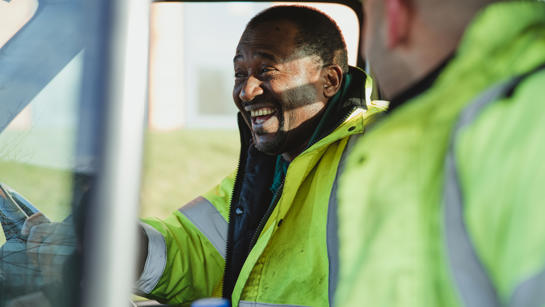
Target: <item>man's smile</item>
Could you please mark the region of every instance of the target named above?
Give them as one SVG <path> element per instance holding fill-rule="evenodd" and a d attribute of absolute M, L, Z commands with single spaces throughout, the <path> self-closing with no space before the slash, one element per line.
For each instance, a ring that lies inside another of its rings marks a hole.
<path fill-rule="evenodd" d="M 274 109 L 266 107 L 265 108 L 261 108 L 257 110 L 252 110 L 251 113 L 251 117 L 255 117 L 264 116 L 274 113 Z"/>
<path fill-rule="evenodd" d="M 262 127 L 270 118 L 274 116 L 277 112 L 276 108 L 271 106 L 255 105 L 250 105 L 245 107 L 245 111 L 250 115 L 251 123 L 254 129 L 258 128 L 262 128 Z"/>
<path fill-rule="evenodd" d="M 275 113 L 275 109 L 269 107 L 265 107 L 259 109 L 250 111 L 251 118 L 253 126 L 254 125 L 260 125 L 262 124 L 270 118 Z"/>

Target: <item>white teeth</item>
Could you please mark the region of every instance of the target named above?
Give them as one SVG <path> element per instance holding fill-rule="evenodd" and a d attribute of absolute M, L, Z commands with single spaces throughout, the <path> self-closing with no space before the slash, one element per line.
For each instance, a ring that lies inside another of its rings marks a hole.
<path fill-rule="evenodd" d="M 274 113 L 274 109 L 270 108 L 259 108 L 261 109 L 253 110 L 251 112 L 251 117 L 264 116 L 269 115 L 273 113 Z"/>

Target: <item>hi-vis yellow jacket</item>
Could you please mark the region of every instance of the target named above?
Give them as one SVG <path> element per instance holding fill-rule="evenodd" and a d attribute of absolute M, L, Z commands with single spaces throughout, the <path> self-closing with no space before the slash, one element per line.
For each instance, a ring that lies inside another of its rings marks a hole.
<path fill-rule="evenodd" d="M 337 227 L 335 195 L 337 171 L 351 135 L 363 133 L 363 127 L 382 110 L 381 106 L 365 103 L 365 76 L 362 71 L 351 69 L 349 94 L 342 103 L 344 111 L 338 114 L 334 129 L 298 156 L 289 164 L 280 197 L 266 220 L 238 276 L 231 298 L 233 306 L 329 306 L 336 288 L 338 260 L 337 253 Z M 147 296 L 168 303 L 186 303 L 199 298 L 220 295 L 224 276 L 225 258 L 229 258 L 227 244 L 229 214 L 243 214 L 242 210 L 230 206 L 236 178 L 244 176 L 239 168 L 239 174 L 230 176 L 209 192 L 181 208 L 165 220 L 148 219 L 146 230 L 150 239 L 150 254 L 143 275 L 139 282 L 139 289 Z"/>
<path fill-rule="evenodd" d="M 357 141 L 347 159 L 339 184 L 340 281 L 337 296 L 337 306 L 412 307 L 440 307 L 545 306 L 545 69 L 539 70 L 545 63 L 545 1 L 498 1 L 480 13 L 467 30 L 455 55 L 429 90 L 405 103 L 372 127 Z"/>

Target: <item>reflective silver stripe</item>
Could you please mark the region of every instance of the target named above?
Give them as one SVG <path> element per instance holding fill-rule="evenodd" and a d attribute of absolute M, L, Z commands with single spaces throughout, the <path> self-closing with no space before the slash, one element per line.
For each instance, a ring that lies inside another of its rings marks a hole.
<path fill-rule="evenodd" d="M 329 275 L 328 292 L 329 306 L 334 306 L 334 296 L 336 292 L 338 282 L 339 264 L 339 249 L 338 226 L 338 201 L 337 196 L 338 180 L 343 171 L 345 159 L 348 154 L 360 135 L 352 135 L 349 139 L 340 159 L 330 195 L 328 208 L 327 227 L 327 248 L 329 263 Z"/>
<path fill-rule="evenodd" d="M 309 306 L 300 305 L 280 304 L 263 303 L 257 302 L 244 301 L 240 301 L 238 306 L 241 307 L 307 307 Z"/>
<path fill-rule="evenodd" d="M 520 78 L 513 79 L 494 85 L 480 95 L 465 108 L 460 115 L 459 120 L 451 136 L 446 162 L 444 189 L 444 215 L 446 231 L 446 242 L 450 267 L 462 300 L 466 307 L 486 307 L 501 306 L 496 290 L 476 252 L 466 228 L 464 217 L 463 199 L 456 165 L 455 148 L 455 141 L 461 129 L 473 122 L 485 107 L 502 97 L 519 82 Z"/>
<path fill-rule="evenodd" d="M 139 223 L 144 230 L 148 238 L 148 254 L 146 259 L 144 268 L 139 279 L 136 283 L 135 290 L 136 293 L 141 295 L 148 294 L 155 288 L 165 269 L 167 257 L 166 246 L 165 240 L 161 233 L 151 226 L 144 223 Z"/>
<path fill-rule="evenodd" d="M 543 307 L 545 304 L 545 268 L 541 272 L 521 283 L 519 285 L 514 292 L 511 298 L 509 306 L 514 307 Z"/>
<path fill-rule="evenodd" d="M 225 259 L 226 249 L 226 242 L 228 227 L 228 223 L 214 206 L 213 204 L 203 197 L 198 197 L 178 210 L 186 216 L 213 245 L 223 258 Z"/>

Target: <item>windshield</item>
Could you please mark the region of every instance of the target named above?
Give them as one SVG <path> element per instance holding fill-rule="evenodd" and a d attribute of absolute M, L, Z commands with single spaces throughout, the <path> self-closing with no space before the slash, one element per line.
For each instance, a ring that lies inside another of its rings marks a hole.
<path fill-rule="evenodd" d="M 94 91 L 94 83 L 103 82 L 108 86 L 116 80 L 97 80 L 96 76 L 104 73 L 104 63 L 95 63 L 94 59 L 101 56 L 91 47 L 104 43 L 96 37 L 89 39 L 88 15 L 89 0 L 0 0 L 0 227 L 0 307 L 14 307 L 23 304 L 45 306 L 77 306 L 76 300 L 80 290 L 83 226 L 80 221 L 87 213 L 90 191 L 97 175 L 97 156 L 103 123 L 100 103 L 106 100 L 100 91 Z M 149 67 L 149 96 L 144 164 L 141 195 L 141 215 L 164 217 L 232 172 L 236 167 L 239 146 L 235 107 L 231 97 L 233 82 L 232 60 L 236 45 L 247 21 L 259 11 L 274 4 L 264 2 L 230 3 L 151 3 L 151 25 Z M 358 33 L 358 20 L 351 10 L 341 5 L 320 4 L 318 8 L 328 12 L 339 22 L 349 47 L 350 64 L 356 64 Z M 112 209 L 117 204 L 108 204 Z"/>

